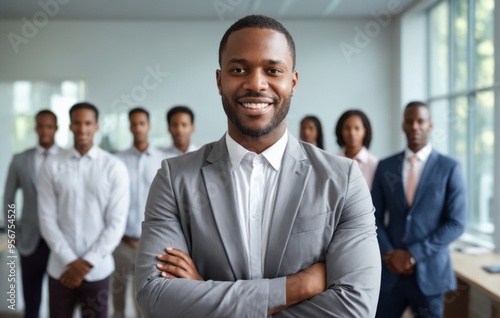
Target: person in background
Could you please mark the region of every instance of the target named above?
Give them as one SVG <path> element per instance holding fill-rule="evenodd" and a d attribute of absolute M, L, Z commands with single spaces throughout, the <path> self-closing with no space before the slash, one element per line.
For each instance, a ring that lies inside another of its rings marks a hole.
<path fill-rule="evenodd" d="M 38 137 L 38 145 L 19 154 L 14 155 L 9 168 L 4 194 L 5 228 L 13 230 L 17 236 L 15 245 L 20 255 L 23 292 L 25 307 L 24 317 L 29 318 L 39 317 L 39 312 L 42 296 L 42 285 L 45 275 L 50 251 L 45 241 L 40 235 L 39 223 L 37 211 L 37 176 L 41 166 L 47 158 L 58 153 L 60 149 L 55 143 L 54 137 L 58 128 L 56 115 L 51 110 L 40 110 L 35 117 L 35 130 Z M 18 214 L 9 214 L 9 206 L 15 203 L 15 197 L 18 189 L 22 189 L 23 197 L 22 213 Z"/>
<path fill-rule="evenodd" d="M 125 232 L 123 238 L 113 254 L 115 262 L 115 270 L 112 277 L 113 305 L 114 309 L 114 318 L 121 318 L 125 317 L 125 312 L 127 291 L 127 287 L 134 276 L 135 266 L 135 261 L 139 240 L 141 233 L 142 222 L 144 218 L 144 210 L 150 185 L 156 173 L 161 166 L 161 162 L 164 158 L 164 154 L 155 148 L 149 143 L 148 136 L 150 129 L 150 123 L 149 112 L 140 106 L 129 111 L 130 130 L 133 136 L 133 144 L 129 149 L 117 153 L 116 156 L 124 162 L 128 170 L 130 181 L 130 203 Z M 137 318 L 143 317 L 143 316 L 137 303 L 134 300 Z"/>
<path fill-rule="evenodd" d="M 460 164 L 455 160 L 436 152 L 427 139 L 432 128 L 430 112 L 426 104 L 416 101 L 408 104 L 405 109 L 402 127 L 407 139 L 407 148 L 402 152 L 380 161 L 375 174 L 372 191 L 380 250 L 383 262 L 382 281 L 377 316 L 381 318 L 399 318 L 408 305 L 412 308 L 414 317 L 442 317 L 444 293 L 456 289 L 456 280 L 453 270 L 449 253 L 449 245 L 463 233 L 466 221 L 466 192 Z"/>
<path fill-rule="evenodd" d="M 194 122 L 194 114 L 191 109 L 185 106 L 176 106 L 167 111 L 167 118 L 168 130 L 172 138 L 172 145 L 166 149 L 166 158 L 174 157 L 199 149 L 195 145 L 191 143 L 191 136 L 195 129 Z"/>
<path fill-rule="evenodd" d="M 359 110 L 348 110 L 341 115 L 336 125 L 335 132 L 337 143 L 341 149 L 337 154 L 341 156 L 356 160 L 369 187 L 371 188 L 375 171 L 378 163 L 378 159 L 368 151 L 372 138 L 372 131 L 370 122 L 365 113 Z"/>
<path fill-rule="evenodd" d="M 210 143 L 196 151 L 179 157 L 166 159 L 154 180 L 149 193 L 136 263 L 137 297 L 143 313 L 148 317 L 204 317 L 365 317 L 374 317 L 379 292 L 381 264 L 377 242 L 373 207 L 368 187 L 354 161 L 330 154 L 308 143 L 298 141 L 287 130 L 286 119 L 299 78 L 295 66 L 295 47 L 292 37 L 282 24 L 269 17 L 254 15 L 240 19 L 226 31 L 219 45 L 219 68 L 216 72 L 216 82 L 229 128 L 219 141 Z"/>
<path fill-rule="evenodd" d="M 98 128 L 98 109 L 90 103 L 77 103 L 70 108 L 70 129 L 74 135 L 74 147 L 59 153 L 47 159 L 40 171 L 38 182 L 39 190 L 38 195 L 40 228 L 42 236 L 46 241 L 51 251 L 48 264 L 50 318 L 63 318 L 72 317 L 76 305 L 80 303 L 82 317 L 91 317 L 106 318 L 108 313 L 109 279 L 114 270 L 113 252 L 123 236 L 129 205 L 129 179 L 126 166 L 117 158 L 93 144 L 93 137 Z"/>
<path fill-rule="evenodd" d="M 315 116 L 310 115 L 303 118 L 300 123 L 300 140 L 313 144 L 319 148 L 324 150 L 323 135 L 321 121 L 320 123 L 319 119 Z"/>

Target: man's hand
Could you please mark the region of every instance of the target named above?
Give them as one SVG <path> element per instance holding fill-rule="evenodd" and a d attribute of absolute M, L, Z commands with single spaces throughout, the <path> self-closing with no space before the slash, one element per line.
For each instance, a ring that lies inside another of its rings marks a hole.
<path fill-rule="evenodd" d="M 304 300 L 309 299 L 325 291 L 327 287 L 326 278 L 326 268 L 323 262 L 314 264 L 300 272 L 296 274 L 286 277 L 286 305 L 272 309 L 268 312 L 269 316 L 285 309 L 290 306 L 300 302 Z"/>
<path fill-rule="evenodd" d="M 203 277 L 199 274 L 193 261 L 189 255 L 178 249 L 172 248 L 165 248 L 166 254 L 161 254 L 157 256 L 157 258 L 167 264 L 157 264 L 157 268 L 162 272 L 162 276 L 169 279 L 178 278 L 186 278 L 194 280 L 199 280 L 204 281 Z"/>
<path fill-rule="evenodd" d="M 80 286 L 85 277 L 92 268 L 92 265 L 83 259 L 79 258 L 73 262 L 68 265 L 68 269 L 61 275 L 60 280 L 62 285 L 68 288 L 75 288 Z"/>
<path fill-rule="evenodd" d="M 400 249 L 395 249 L 388 252 L 383 258 L 384 261 L 387 265 L 390 271 L 396 274 L 405 275 L 409 275 L 413 274 L 414 270 L 414 265 L 411 261 L 411 255 L 408 251 Z"/>

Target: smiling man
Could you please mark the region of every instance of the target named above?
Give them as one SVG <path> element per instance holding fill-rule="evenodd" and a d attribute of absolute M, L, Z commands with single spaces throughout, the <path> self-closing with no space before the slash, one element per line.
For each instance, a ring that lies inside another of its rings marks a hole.
<path fill-rule="evenodd" d="M 355 161 L 331 155 L 310 144 L 300 142 L 287 132 L 286 118 L 298 81 L 298 73 L 295 69 L 295 45 L 288 31 L 276 20 L 262 16 L 248 16 L 231 25 L 221 40 L 219 51 L 220 69 L 216 71 L 216 82 L 228 120 L 228 131 L 219 141 L 205 145 L 199 150 L 180 157 L 164 160 L 150 190 L 136 265 L 137 297 L 143 313 L 149 317 L 245 317 L 319 317 L 326 316 L 349 317 L 374 317 L 380 282 L 380 262 L 372 203 L 368 188 Z"/>
<path fill-rule="evenodd" d="M 109 293 L 109 278 L 115 268 L 112 253 L 123 236 L 129 203 L 129 180 L 127 170 L 123 162 L 93 144 L 93 138 L 98 128 L 98 110 L 94 105 L 87 103 L 77 103 L 70 110 L 70 129 L 74 136 L 74 148 L 61 152 L 47 159 L 40 172 L 38 181 L 39 185 L 38 199 L 39 205 L 38 213 L 40 221 L 40 230 L 50 249 L 50 254 L 47 271 L 49 275 L 49 301 L 51 318 L 72 317 L 76 304 L 81 304 L 82 317 L 107 317 Z"/>
<path fill-rule="evenodd" d="M 403 152 L 380 161 L 375 174 L 372 190 L 373 202 L 376 209 L 377 230 L 383 262 L 382 281 L 377 317 L 384 318 L 393 318 L 400 317 L 407 306 L 411 306 L 414 317 L 442 317 L 444 292 L 456 289 L 456 280 L 452 267 L 448 249 L 448 245 L 463 233 L 466 220 L 466 193 L 459 163 L 455 160 L 440 154 L 434 150 L 429 142 L 429 135 L 432 129 L 432 124 L 430 112 L 426 104 L 416 101 L 408 104 L 405 109 L 402 127 L 407 139 L 407 148 Z"/>

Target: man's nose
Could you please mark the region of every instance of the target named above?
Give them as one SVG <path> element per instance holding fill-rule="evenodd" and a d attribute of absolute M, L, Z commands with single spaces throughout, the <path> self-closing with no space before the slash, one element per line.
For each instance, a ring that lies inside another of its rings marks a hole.
<path fill-rule="evenodd" d="M 254 71 L 252 72 L 246 76 L 246 80 L 244 84 L 244 88 L 251 91 L 260 91 L 264 90 L 268 88 L 267 76 L 262 72 L 264 71 Z"/>

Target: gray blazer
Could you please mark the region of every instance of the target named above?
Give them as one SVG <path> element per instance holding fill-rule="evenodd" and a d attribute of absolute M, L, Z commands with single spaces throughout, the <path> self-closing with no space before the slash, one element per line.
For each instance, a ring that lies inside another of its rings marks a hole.
<path fill-rule="evenodd" d="M 164 160 L 150 189 L 136 265 L 137 298 L 143 312 L 148 317 L 266 317 L 269 309 L 286 304 L 285 276 L 294 274 L 319 261 L 326 262 L 328 290 L 319 295 L 290 307 L 274 317 L 374 317 L 380 288 L 381 263 L 376 234 L 373 204 L 368 187 L 357 165 L 354 161 L 329 154 L 309 144 L 300 142 L 289 134 L 289 140 L 283 157 L 264 266 L 264 278 L 250 280 L 248 262 L 239 231 L 237 207 L 227 147 L 224 138 L 183 156 Z M 162 278 L 155 266 L 158 262 L 156 256 L 164 251 L 164 247 L 176 247 L 190 254 L 199 272 L 206 281 Z"/>
<path fill-rule="evenodd" d="M 21 153 L 14 155 L 9 168 L 8 175 L 5 187 L 4 198 L 4 220 L 7 220 L 8 205 L 14 203 L 17 190 L 20 188 L 23 193 L 23 201 L 21 214 L 20 216 L 16 206 L 16 247 L 21 255 L 26 256 L 32 254 L 35 250 L 41 237 L 40 234 L 37 210 L 37 176 L 35 172 L 35 162 L 36 148 L 31 148 Z"/>

